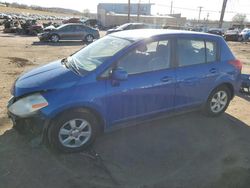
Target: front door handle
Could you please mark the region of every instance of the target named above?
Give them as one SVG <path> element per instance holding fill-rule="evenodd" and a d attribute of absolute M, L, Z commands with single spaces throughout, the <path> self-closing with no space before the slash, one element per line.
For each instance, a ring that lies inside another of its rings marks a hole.
<path fill-rule="evenodd" d="M 160 79 L 162 80 L 160 81 L 164 82 L 168 82 L 172 81 L 172 78 L 168 76 L 166 76 Z"/>
<path fill-rule="evenodd" d="M 209 71 L 209 72 L 214 74 L 215 72 L 216 74 L 217 70 L 216 68 L 211 68 Z"/>

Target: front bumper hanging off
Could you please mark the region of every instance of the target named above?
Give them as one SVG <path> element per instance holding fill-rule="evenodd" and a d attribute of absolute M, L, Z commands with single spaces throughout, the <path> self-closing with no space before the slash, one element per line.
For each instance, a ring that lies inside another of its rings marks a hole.
<path fill-rule="evenodd" d="M 17 116 L 9 111 L 8 112 L 8 116 L 11 120 L 13 124 L 13 128 L 15 128 L 18 132 L 26 134 L 35 135 L 33 136 L 43 134 L 48 121 L 49 120 L 46 120 L 40 112 L 37 113 L 30 116 L 26 118 L 22 118 Z M 13 96 L 9 101 L 7 107 L 7 108 L 15 102 L 15 98 Z"/>

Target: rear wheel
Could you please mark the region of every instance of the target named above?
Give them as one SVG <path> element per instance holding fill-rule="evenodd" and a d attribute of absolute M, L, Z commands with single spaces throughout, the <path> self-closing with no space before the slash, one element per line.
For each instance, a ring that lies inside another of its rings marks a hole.
<path fill-rule="evenodd" d="M 205 106 L 205 110 L 204 108 L 205 113 L 209 116 L 217 116 L 223 113 L 227 108 L 230 102 L 231 98 L 231 94 L 229 88 L 225 86 L 221 86 L 217 88 L 210 94 L 210 95 Z"/>
<path fill-rule="evenodd" d="M 48 135 L 48 139 L 51 146 L 55 149 L 64 152 L 77 152 L 86 149 L 95 139 L 98 134 L 99 130 L 100 130 L 96 119 L 95 116 L 90 113 L 86 110 L 75 110 L 73 111 L 64 113 L 54 120 L 54 122 L 49 129 Z"/>
<path fill-rule="evenodd" d="M 94 39 L 93 35 L 89 34 L 85 37 L 85 41 L 88 43 L 92 43 L 94 40 Z"/>

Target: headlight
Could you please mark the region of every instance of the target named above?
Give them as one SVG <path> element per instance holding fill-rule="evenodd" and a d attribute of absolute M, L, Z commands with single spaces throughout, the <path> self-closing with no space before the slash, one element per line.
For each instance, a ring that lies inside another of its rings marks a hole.
<path fill-rule="evenodd" d="M 14 103 L 9 107 L 9 111 L 14 114 L 20 117 L 26 117 L 33 114 L 40 109 L 45 107 L 48 106 L 48 102 L 46 100 L 41 94 L 37 93 L 37 94 L 30 95 L 26 97 L 22 98 Z"/>

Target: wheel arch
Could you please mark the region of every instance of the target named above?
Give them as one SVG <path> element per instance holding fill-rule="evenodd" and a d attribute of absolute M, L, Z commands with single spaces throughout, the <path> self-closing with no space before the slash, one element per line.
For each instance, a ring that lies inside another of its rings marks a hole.
<path fill-rule="evenodd" d="M 229 82 L 224 82 L 217 85 L 217 86 L 212 89 L 212 92 L 211 90 L 208 96 L 208 98 L 210 94 L 216 89 L 220 87 L 224 86 L 228 88 L 230 92 L 230 95 L 231 99 L 229 100 L 233 99 L 234 95 L 235 95 L 234 90 L 233 84 Z"/>
<path fill-rule="evenodd" d="M 55 120 L 57 118 L 61 115 L 70 111 L 85 110 L 94 115 L 97 119 L 98 123 L 100 126 L 100 131 L 101 133 L 104 132 L 104 129 L 106 125 L 106 122 L 102 114 L 95 109 L 91 107 L 87 106 L 76 106 L 78 107 L 74 107 L 64 108 L 63 110 L 56 112 L 58 113 L 53 114 L 53 116 L 50 120 L 46 121 L 46 123 L 43 129 L 42 137 L 43 141 L 43 142 L 48 143 L 48 135 L 49 129 L 51 125 Z"/>

